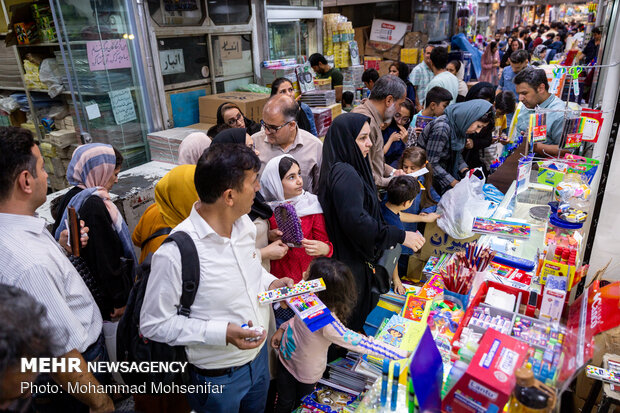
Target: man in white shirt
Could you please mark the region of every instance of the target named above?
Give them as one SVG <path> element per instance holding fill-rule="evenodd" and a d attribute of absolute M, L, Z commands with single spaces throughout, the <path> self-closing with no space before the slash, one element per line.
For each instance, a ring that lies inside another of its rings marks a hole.
<path fill-rule="evenodd" d="M 152 340 L 185 347 L 190 367 L 191 384 L 200 385 L 210 384 L 210 388 L 222 391 L 218 392 L 188 394 L 190 405 L 198 412 L 256 412 L 264 410 L 269 386 L 269 374 L 267 360 L 266 334 L 242 328 L 243 323 L 267 329 L 272 312 L 269 305 L 259 305 L 257 298 L 259 291 L 293 285 L 291 278 L 277 279 L 262 268 L 260 252 L 255 245 L 256 231 L 255 226 L 246 214 L 250 211 L 256 193 L 260 188 L 258 177 L 260 161 L 253 150 L 243 145 L 212 145 L 198 161 L 195 174 L 196 189 L 200 199 L 193 207 L 189 217 L 173 230 L 187 232 L 194 241 L 200 258 L 200 282 L 189 318 L 176 313 L 180 301 L 182 280 L 179 248 L 171 243 L 162 245 L 153 256 L 151 272 L 140 316 L 141 333 Z"/>
<path fill-rule="evenodd" d="M 48 322 L 57 347 L 53 353 L 54 357 L 79 359 L 81 372 L 54 373 L 49 375 L 65 389 L 68 382 L 99 386 L 99 382 L 88 370 L 86 363 L 100 357 L 106 357 L 102 333 L 102 318 L 91 294 L 78 273 L 47 229 L 45 220 L 36 216 L 34 211 L 46 201 L 47 185 L 47 174 L 44 168 L 44 160 L 29 131 L 14 127 L 0 127 L 0 214 L 0 282 L 23 289 L 46 308 Z M 75 393 L 71 395 L 62 391 L 58 393 L 33 394 L 37 412 L 108 412 L 114 410 L 113 402 L 106 393 Z M 40 376 L 37 384 L 44 384 L 50 381 L 49 377 Z"/>
<path fill-rule="evenodd" d="M 447 49 L 443 47 L 435 47 L 430 54 L 431 66 L 434 76 L 427 86 L 427 91 L 437 86 L 441 87 L 449 91 L 453 97 L 451 103 L 455 103 L 458 96 L 459 83 L 458 78 L 448 71 L 446 68 L 449 58 Z"/>

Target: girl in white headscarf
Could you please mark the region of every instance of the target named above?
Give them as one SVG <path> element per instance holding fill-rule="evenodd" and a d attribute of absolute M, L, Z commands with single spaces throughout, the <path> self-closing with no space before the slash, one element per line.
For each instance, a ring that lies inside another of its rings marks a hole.
<path fill-rule="evenodd" d="M 279 260 L 271 262 L 271 273 L 279 278 L 286 277 L 292 278 L 296 283 L 302 280 L 303 273 L 308 267 L 311 261 L 318 256 L 332 256 L 333 248 L 328 238 L 322 209 L 318 200 L 317 196 L 303 190 L 303 181 L 298 161 L 290 155 L 281 155 L 270 160 L 266 165 L 261 177 L 261 194 L 272 209 L 281 204 L 286 203 L 293 205 L 297 214 L 301 221 L 301 226 L 304 237 L 301 248 L 290 248 L 285 256 Z M 277 224 L 273 215 L 270 219 L 270 229 L 277 229 Z"/>

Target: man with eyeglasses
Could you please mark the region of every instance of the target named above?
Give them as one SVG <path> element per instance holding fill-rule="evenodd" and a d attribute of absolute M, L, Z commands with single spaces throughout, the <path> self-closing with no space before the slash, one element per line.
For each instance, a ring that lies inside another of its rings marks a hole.
<path fill-rule="evenodd" d="M 299 107 L 294 99 L 286 95 L 279 94 L 273 96 L 268 100 L 263 109 L 261 122 L 262 130 L 252 136 L 261 161 L 261 173 L 268 161 L 277 156 L 288 154 L 294 157 L 300 164 L 304 190 L 316 194 L 322 157 L 322 142 L 310 133 L 298 127 L 296 118 Z"/>

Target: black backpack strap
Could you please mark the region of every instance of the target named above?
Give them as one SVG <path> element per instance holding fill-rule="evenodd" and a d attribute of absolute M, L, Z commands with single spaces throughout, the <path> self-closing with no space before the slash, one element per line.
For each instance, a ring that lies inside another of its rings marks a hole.
<path fill-rule="evenodd" d="M 199 259 L 195 244 L 191 237 L 186 232 L 178 231 L 167 237 L 164 243 L 174 241 L 177 245 L 181 254 L 182 276 L 182 291 L 180 301 L 178 308 L 178 314 L 189 317 L 190 313 L 190 308 L 194 301 L 199 284 L 200 274 L 200 270 Z"/>
<path fill-rule="evenodd" d="M 172 231 L 172 227 L 166 227 L 160 229 L 156 231 L 147 238 L 141 243 L 141 248 L 143 249 L 147 243 L 151 241 L 153 239 L 164 235 L 168 235 Z"/>

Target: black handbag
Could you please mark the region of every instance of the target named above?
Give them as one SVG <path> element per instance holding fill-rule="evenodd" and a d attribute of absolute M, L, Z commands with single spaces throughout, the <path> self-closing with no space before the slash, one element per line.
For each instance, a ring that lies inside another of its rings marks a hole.
<path fill-rule="evenodd" d="M 389 292 L 393 273 L 396 267 L 403 248 L 398 243 L 395 247 L 385 250 L 379 259 L 376 264 L 367 263 L 373 272 L 373 276 L 371 290 L 373 294 L 385 294 Z"/>
<path fill-rule="evenodd" d="M 94 298 L 95 302 L 99 308 L 103 308 L 103 295 L 98 285 L 98 282 L 95 277 L 91 273 L 85 260 L 83 257 L 70 254 L 68 257 L 71 263 L 77 271 L 81 277 Z"/>

